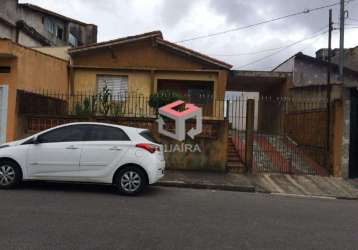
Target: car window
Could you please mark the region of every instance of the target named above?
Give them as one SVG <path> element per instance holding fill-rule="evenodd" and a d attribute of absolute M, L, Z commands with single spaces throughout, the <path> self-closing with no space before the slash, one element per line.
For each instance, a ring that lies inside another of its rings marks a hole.
<path fill-rule="evenodd" d="M 145 130 L 139 133 L 139 134 L 146 139 L 151 142 L 155 143 L 159 143 L 154 137 L 149 130 Z"/>
<path fill-rule="evenodd" d="M 39 141 L 42 143 L 46 143 L 65 142 L 70 142 L 83 141 L 85 137 L 86 130 L 86 126 L 82 125 L 72 125 L 60 128 L 48 132 L 39 136 Z"/>
<path fill-rule="evenodd" d="M 130 141 L 130 140 L 127 134 L 121 129 L 113 127 L 107 126 L 91 125 L 91 128 L 88 136 L 85 141 Z"/>

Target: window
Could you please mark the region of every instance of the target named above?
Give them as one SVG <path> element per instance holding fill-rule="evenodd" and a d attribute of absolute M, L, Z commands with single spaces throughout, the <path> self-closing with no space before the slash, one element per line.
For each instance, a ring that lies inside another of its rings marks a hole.
<path fill-rule="evenodd" d="M 49 33 L 54 34 L 55 32 L 55 26 L 54 22 L 50 19 L 46 17 L 44 17 L 44 24 L 45 28 Z"/>
<path fill-rule="evenodd" d="M 69 44 L 74 47 L 76 47 L 78 45 L 78 41 L 76 37 L 71 33 L 69 33 Z"/>
<path fill-rule="evenodd" d="M 11 67 L 7 66 L 0 66 L 0 73 L 10 73 L 11 71 Z"/>
<path fill-rule="evenodd" d="M 114 98 L 119 99 L 115 97 L 122 97 L 127 95 L 128 89 L 128 77 L 126 76 L 120 76 L 102 75 L 98 75 L 97 78 L 97 93 L 101 93 L 102 92 L 104 87 L 107 86 Z"/>
<path fill-rule="evenodd" d="M 191 102 L 198 104 L 208 104 L 212 102 L 212 95 L 210 89 L 201 88 L 203 89 L 197 88 L 189 88 L 188 91 L 188 95 Z"/>
<path fill-rule="evenodd" d="M 149 130 L 145 130 L 145 131 L 140 132 L 140 135 L 149 141 L 153 142 L 154 143 L 158 143 L 156 139 L 154 137 Z"/>
<path fill-rule="evenodd" d="M 130 140 L 126 133 L 122 130 L 118 128 L 107 126 L 94 125 L 90 125 L 90 131 L 88 136 L 85 141 L 130 141 Z"/>
<path fill-rule="evenodd" d="M 87 126 L 83 125 L 72 125 L 60 128 L 48 132 L 39 136 L 39 142 L 44 143 L 66 142 L 72 142 L 83 141 L 88 130 Z"/>
<path fill-rule="evenodd" d="M 57 38 L 63 40 L 63 29 L 61 27 L 57 27 Z"/>

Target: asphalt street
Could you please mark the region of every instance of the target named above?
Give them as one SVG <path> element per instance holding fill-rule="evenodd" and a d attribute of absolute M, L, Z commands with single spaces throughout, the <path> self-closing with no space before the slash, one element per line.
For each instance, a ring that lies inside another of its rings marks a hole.
<path fill-rule="evenodd" d="M 139 197 L 125 197 L 114 194 L 111 187 L 38 183 L 28 183 L 18 190 L 0 190 L 0 249 L 157 249 L 307 249 L 358 249 L 358 202 L 356 201 L 284 197 L 265 194 L 155 187 L 151 187 Z"/>

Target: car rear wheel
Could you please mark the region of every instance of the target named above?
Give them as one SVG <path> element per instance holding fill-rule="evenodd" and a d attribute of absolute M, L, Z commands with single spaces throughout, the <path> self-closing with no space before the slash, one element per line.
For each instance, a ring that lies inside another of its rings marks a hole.
<path fill-rule="evenodd" d="M 10 161 L 1 161 L 0 164 L 0 189 L 8 189 L 16 187 L 19 183 L 21 179 L 21 173 L 18 166 L 14 163 Z"/>
<path fill-rule="evenodd" d="M 129 195 L 136 195 L 143 191 L 147 183 L 146 176 L 144 172 L 140 169 L 136 167 L 129 167 L 124 169 L 119 173 L 116 181 L 116 185 L 120 194 Z"/>

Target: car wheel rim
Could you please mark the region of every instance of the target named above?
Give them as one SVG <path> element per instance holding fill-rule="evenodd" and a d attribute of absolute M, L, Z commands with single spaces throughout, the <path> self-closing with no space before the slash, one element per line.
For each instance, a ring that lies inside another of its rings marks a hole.
<path fill-rule="evenodd" d="M 16 175 L 14 168 L 10 166 L 6 165 L 2 166 L 0 166 L 0 185 L 5 186 L 7 186 L 13 183 L 15 179 L 15 175 Z"/>
<path fill-rule="evenodd" d="M 126 171 L 122 176 L 121 181 L 121 185 L 122 189 L 126 191 L 131 193 L 137 191 L 141 185 L 141 181 L 142 181 L 140 176 L 137 172 L 133 171 Z"/>

